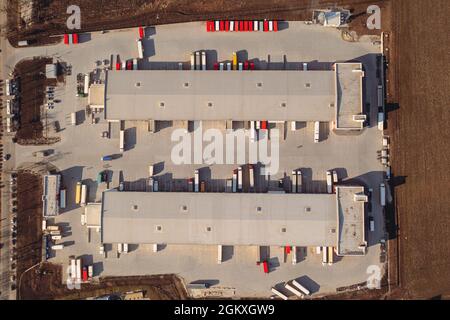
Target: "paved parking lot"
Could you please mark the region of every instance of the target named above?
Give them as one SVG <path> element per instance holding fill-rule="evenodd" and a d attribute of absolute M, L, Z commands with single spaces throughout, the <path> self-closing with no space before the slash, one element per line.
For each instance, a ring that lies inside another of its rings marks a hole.
<path fill-rule="evenodd" d="M 369 248 L 366 257 L 344 257 L 331 266 L 321 266 L 321 257 L 307 248 L 301 248 L 300 262 L 293 266 L 289 259 L 285 262 L 282 248 L 270 247 L 272 271 L 266 276 L 256 262 L 256 247 L 236 247 L 228 252 L 229 259 L 217 265 L 217 248 L 204 246 L 168 246 L 154 254 L 150 246 L 131 247 L 132 251 L 117 258 L 116 248 L 107 248 L 107 258 L 100 256 L 98 252 L 100 237 L 95 231 L 88 232 L 80 223 L 82 208 L 74 206 L 75 182 L 82 180 L 89 185 L 89 202 L 101 200 L 101 193 L 108 187 L 117 187 L 120 181 L 134 182 L 126 187 L 137 190 L 144 186 L 149 164 L 157 164 L 156 176 L 163 190 L 174 191 L 183 188 L 183 181 L 194 176 L 194 170 L 207 165 L 174 165 L 170 158 L 173 145 L 170 140 L 173 130 L 186 124 L 178 122 L 150 134 L 145 124 L 137 122 L 126 122 L 127 135 L 126 150 L 118 159 L 105 163 L 100 160 L 101 156 L 120 153 L 118 136 L 114 135 L 109 139 L 101 137 L 101 132 L 110 130 L 108 124 L 100 116 L 97 125 L 83 117 L 87 99 L 76 97 L 76 74 L 92 71 L 96 61 L 115 58 L 118 53 L 122 59 L 137 57 L 137 29 L 115 31 L 104 34 L 96 33 L 80 36 L 81 44 L 72 46 L 58 45 L 38 48 L 10 49 L 6 64 L 11 68 L 22 58 L 38 55 L 51 56 L 72 66 L 72 75 L 66 78 L 66 84 L 56 87 L 55 98 L 62 100 L 48 114 L 48 122 L 59 121 L 61 142 L 45 148 L 53 150 L 53 154 L 45 159 L 63 174 L 63 184 L 68 190 L 67 207 L 55 221 L 65 226 L 65 242 L 67 247 L 50 260 L 67 265 L 69 255 L 84 255 L 88 262 L 92 259 L 96 275 L 117 275 L 177 273 L 189 281 L 204 279 L 219 286 L 234 287 L 238 296 L 269 296 L 271 287 L 280 282 L 303 277 L 312 286 L 315 293 L 334 292 L 337 287 L 363 282 L 367 279 L 366 269 L 370 265 L 379 265 L 379 240 L 385 236 L 377 186 L 383 179 L 381 164 L 377 158 L 377 150 L 381 149 L 381 133 L 376 126 L 376 100 L 375 55 L 380 50 L 367 38 L 355 43 L 343 42 L 338 31 L 305 24 L 301 22 L 290 22 L 287 29 L 277 33 L 206 33 L 203 23 L 178 24 L 147 29 L 145 44 L 146 59 L 139 64 L 141 68 L 153 69 L 178 68 L 178 62 L 188 63 L 190 53 L 196 50 L 207 50 L 209 68 L 217 60 L 230 60 L 233 51 L 237 51 L 240 58 L 255 59 L 256 69 L 299 68 L 302 62 L 308 62 L 312 69 L 328 68 L 333 62 L 355 60 L 363 62 L 366 71 L 365 98 L 370 105 L 370 125 L 359 135 L 337 135 L 328 130 L 328 124 L 322 123 L 321 143 L 313 143 L 313 123 L 299 123 L 296 131 L 287 130 L 286 139 L 280 138 L 280 166 L 278 174 L 271 176 L 269 181 L 259 180 L 260 185 L 273 190 L 278 189 L 278 179 L 290 174 L 293 169 L 301 168 L 304 175 L 307 192 L 325 192 L 325 170 L 336 169 L 341 179 L 354 181 L 374 190 L 371 213 L 375 216 L 376 232 L 368 233 Z M 237 165 L 212 165 L 203 171 L 210 182 L 207 186 L 210 191 L 223 191 L 224 179 L 230 178 Z M 37 160 L 32 154 L 44 147 L 24 147 L 16 145 L 12 151 L 15 167 L 26 167 Z M 97 185 L 96 180 L 98 172 L 105 169 L 110 171 L 110 183 Z M 79 125 L 71 126 L 66 119 L 71 112 L 79 112 Z M 203 125 L 224 129 L 225 122 Z M 280 133 L 284 132 L 283 125 L 279 124 Z M 284 54 L 288 63 L 284 64 Z"/>

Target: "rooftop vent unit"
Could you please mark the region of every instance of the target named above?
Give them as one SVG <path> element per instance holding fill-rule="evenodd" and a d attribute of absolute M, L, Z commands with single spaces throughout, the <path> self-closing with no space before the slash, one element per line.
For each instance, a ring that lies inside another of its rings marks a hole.
<path fill-rule="evenodd" d="M 364 114 L 359 114 L 357 115 L 353 115 L 353 121 L 361 122 L 365 122 L 367 118 L 368 117 Z"/>

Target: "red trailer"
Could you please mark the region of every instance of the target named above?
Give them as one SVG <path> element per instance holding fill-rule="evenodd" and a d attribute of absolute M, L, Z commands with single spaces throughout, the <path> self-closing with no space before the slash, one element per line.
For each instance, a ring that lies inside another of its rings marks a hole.
<path fill-rule="evenodd" d="M 291 250 L 291 247 L 289 246 L 285 246 L 285 252 L 286 254 L 290 254 Z"/>
<path fill-rule="evenodd" d="M 78 38 L 78 34 L 73 34 L 73 44 L 78 44 L 79 42 Z"/>
<path fill-rule="evenodd" d="M 263 260 L 263 265 L 264 273 L 269 273 L 269 267 L 268 262 L 266 259 L 264 262 Z"/>
<path fill-rule="evenodd" d="M 234 24 L 234 30 L 236 31 L 240 31 L 240 26 L 239 28 L 240 21 L 235 21 Z"/>
<path fill-rule="evenodd" d="M 244 21 L 239 21 L 239 31 L 244 31 Z"/>
<path fill-rule="evenodd" d="M 68 34 L 64 34 L 64 44 L 68 45 L 69 43 L 69 35 Z"/>
<path fill-rule="evenodd" d="M 120 62 L 116 62 L 116 70 L 120 70 L 121 69 L 121 65 Z"/>
<path fill-rule="evenodd" d="M 220 22 L 220 31 L 224 31 L 224 22 L 222 19 Z"/>
<path fill-rule="evenodd" d="M 82 270 L 82 281 L 84 282 L 88 281 L 88 271 L 86 266 L 84 266 Z"/>
<path fill-rule="evenodd" d="M 144 28 L 143 27 L 139 27 L 139 38 L 142 39 L 144 38 Z"/>
<path fill-rule="evenodd" d="M 219 70 L 219 63 L 217 62 L 215 63 L 214 64 L 214 70 Z"/>
<path fill-rule="evenodd" d="M 263 26 L 263 30 L 264 32 L 268 32 L 268 24 L 269 24 L 267 20 L 264 20 Z"/>
<path fill-rule="evenodd" d="M 253 21 L 248 21 L 249 29 L 249 31 L 253 31 L 253 27 L 254 25 Z"/>
<path fill-rule="evenodd" d="M 248 21 L 244 21 L 244 31 L 248 31 L 249 27 L 248 25 Z"/>
<path fill-rule="evenodd" d="M 254 62 L 250 62 L 249 64 L 250 66 L 250 70 L 255 70 L 255 66 Z"/>
<path fill-rule="evenodd" d="M 132 70 L 133 68 L 132 60 L 128 60 L 126 65 L 126 69 L 128 70 Z"/>
<path fill-rule="evenodd" d="M 246 61 L 244 63 L 244 70 L 249 70 L 249 63 L 250 62 Z"/>
<path fill-rule="evenodd" d="M 274 32 L 278 31 L 278 22 L 279 21 L 275 20 L 273 22 L 273 30 Z"/>
<path fill-rule="evenodd" d="M 261 121 L 261 127 L 259 128 L 263 129 L 267 129 L 267 121 Z"/>
<path fill-rule="evenodd" d="M 225 31 L 227 31 L 227 33 L 230 29 L 230 21 L 226 20 L 228 21 L 225 21 Z"/>

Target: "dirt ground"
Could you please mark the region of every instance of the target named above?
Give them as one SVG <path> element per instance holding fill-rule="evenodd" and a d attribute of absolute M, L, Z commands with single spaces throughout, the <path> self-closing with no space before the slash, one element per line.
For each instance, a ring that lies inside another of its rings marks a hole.
<path fill-rule="evenodd" d="M 115 1 L 91 0 L 53 0 L 37 1 L 33 11 L 33 23 L 28 25 L 18 17 L 18 0 L 8 0 L 8 38 L 14 47 L 19 40 L 28 40 L 31 45 L 54 43 L 61 40 L 61 34 L 67 31 L 66 21 L 69 16 L 66 12 L 68 5 L 78 5 L 81 10 L 81 32 L 105 30 L 139 26 L 140 25 L 153 25 L 194 21 L 204 21 L 210 19 L 268 19 L 291 20 L 312 20 L 312 9 L 340 6 L 351 10 L 354 15 L 352 27 L 355 31 L 374 34 L 380 31 L 370 31 L 364 26 L 368 16 L 366 10 L 369 5 L 375 4 L 380 6 L 382 10 L 382 20 L 389 19 L 389 16 L 384 17 L 385 7 L 390 5 L 390 1 L 382 0 L 319 0 L 315 1 L 305 0 L 292 1 L 288 0 L 264 0 L 230 1 L 221 0 L 209 1 L 171 0 L 119 0 Z"/>
<path fill-rule="evenodd" d="M 20 298 L 25 300 L 74 299 L 76 300 L 90 298 L 114 293 L 118 294 L 130 291 L 140 290 L 144 290 L 144 297 L 153 300 L 181 300 L 187 298 L 187 294 L 181 281 L 176 275 L 160 275 L 146 276 L 124 277 L 114 277 L 100 278 L 99 284 L 81 284 L 81 290 L 74 289 L 70 290 L 62 281 L 62 266 L 49 263 L 44 263 L 39 267 L 28 272 L 23 276 L 20 292 Z"/>
<path fill-rule="evenodd" d="M 31 144 L 35 145 L 40 144 L 46 144 L 52 142 L 52 139 L 47 138 L 43 131 L 44 127 L 41 121 L 41 107 L 44 103 L 45 93 L 45 87 L 48 85 L 56 85 L 56 80 L 52 79 L 47 79 L 45 75 L 45 65 L 52 62 L 52 58 L 35 57 L 35 58 L 20 61 L 15 67 L 14 71 L 15 77 L 20 79 L 19 99 L 20 111 L 19 126 L 15 137 L 18 143 L 25 145 Z"/>
<path fill-rule="evenodd" d="M 399 76 L 395 78 L 396 98 L 392 100 L 398 103 L 388 115 L 388 130 L 392 140 L 392 172 L 396 177 L 392 183 L 396 186 L 395 191 L 396 209 L 398 221 L 399 257 L 399 282 L 401 290 L 393 295 L 408 298 L 450 297 L 450 284 L 448 272 L 450 261 L 450 228 L 449 224 L 450 204 L 447 169 L 450 162 L 450 130 L 448 124 L 450 117 L 450 92 L 448 87 L 450 70 L 450 63 L 447 18 L 450 12 L 447 0 L 428 1 L 424 0 L 418 1 L 399 0 L 394 2 L 395 22 L 395 34 L 400 35 L 394 40 L 397 47 L 395 60 L 389 66 Z"/>
<path fill-rule="evenodd" d="M 17 243 L 16 247 L 17 265 L 17 279 L 20 279 L 21 274 L 27 269 L 40 262 L 42 257 L 41 253 L 42 243 L 42 203 L 41 198 L 43 189 L 41 176 L 25 171 L 19 171 L 17 179 L 17 192 L 18 196 L 17 213 Z"/>

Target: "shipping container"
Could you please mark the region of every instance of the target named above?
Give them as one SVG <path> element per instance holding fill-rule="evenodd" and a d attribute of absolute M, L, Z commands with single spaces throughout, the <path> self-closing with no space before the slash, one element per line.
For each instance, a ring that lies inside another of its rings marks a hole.
<path fill-rule="evenodd" d="M 76 187 L 76 191 L 75 200 L 76 204 L 80 204 L 81 200 L 81 182 L 77 182 Z"/>

